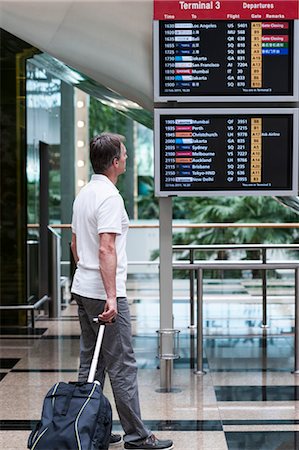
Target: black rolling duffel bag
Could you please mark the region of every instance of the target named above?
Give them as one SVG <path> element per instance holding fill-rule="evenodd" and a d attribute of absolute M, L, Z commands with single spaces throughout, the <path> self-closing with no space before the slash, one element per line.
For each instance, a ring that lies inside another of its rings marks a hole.
<path fill-rule="evenodd" d="M 31 433 L 28 440 L 28 448 L 32 450 L 108 450 L 112 424 L 112 415 L 111 406 L 107 398 L 103 395 L 101 386 L 99 382 L 94 380 L 98 360 L 105 328 L 105 325 L 101 324 L 99 328 L 95 349 L 87 383 L 68 383 L 60 382 L 54 385 L 47 394 L 44 400 L 41 420 L 38 423 L 35 429 Z"/>

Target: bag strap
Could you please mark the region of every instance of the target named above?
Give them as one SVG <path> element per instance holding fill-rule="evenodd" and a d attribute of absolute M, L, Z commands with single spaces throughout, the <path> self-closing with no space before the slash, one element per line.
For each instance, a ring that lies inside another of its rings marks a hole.
<path fill-rule="evenodd" d="M 68 391 L 66 395 L 65 396 L 65 402 L 63 407 L 61 411 L 60 410 L 61 415 L 66 415 L 68 411 L 72 397 L 76 387 L 75 385 L 73 386 L 68 385 Z M 69 388 L 71 387 L 72 389 Z"/>

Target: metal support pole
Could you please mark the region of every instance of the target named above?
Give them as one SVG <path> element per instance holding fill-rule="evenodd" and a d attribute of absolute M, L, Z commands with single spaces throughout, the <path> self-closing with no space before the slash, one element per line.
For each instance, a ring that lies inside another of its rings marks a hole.
<path fill-rule="evenodd" d="M 190 331 L 190 369 L 194 369 L 195 367 L 195 330 L 193 327 Z"/>
<path fill-rule="evenodd" d="M 295 319 L 294 340 L 295 355 L 294 361 L 295 359 L 294 366 L 294 374 L 299 374 L 299 334 L 298 330 L 299 324 L 299 270 L 298 266 L 295 270 Z"/>
<path fill-rule="evenodd" d="M 60 87 L 61 96 L 60 119 L 60 126 L 62 131 L 60 137 L 60 174 L 68 174 L 68 176 L 61 176 L 60 181 L 61 203 L 60 213 L 61 223 L 68 223 L 70 218 L 72 215 L 72 206 L 75 195 L 76 188 L 75 185 L 75 170 L 69 170 L 70 167 L 75 167 L 75 161 L 80 158 L 76 158 L 75 145 L 75 104 L 74 100 L 75 96 L 74 90 L 75 92 L 74 86 L 62 81 Z M 62 255 L 62 260 L 67 261 L 69 258 L 69 242 L 71 239 L 71 231 L 68 229 L 61 229 L 62 245 L 61 249 Z M 66 267 L 64 271 L 63 275 L 68 275 Z M 88 124 L 86 128 L 88 129 Z"/>
<path fill-rule="evenodd" d="M 268 328 L 269 326 L 267 323 L 267 272 L 265 268 L 263 271 L 262 269 L 262 306 L 263 310 L 262 323 L 261 327 L 264 328 Z M 266 248 L 262 248 L 262 260 L 263 264 L 266 264 L 267 262 Z"/>
<path fill-rule="evenodd" d="M 39 230 L 39 299 L 45 295 L 48 295 L 49 281 L 48 274 L 49 270 L 48 265 L 48 233 L 49 213 L 48 209 L 49 201 L 49 148 L 48 144 L 40 141 L 39 144 L 40 170 L 40 181 L 39 220 L 40 225 Z"/>
<path fill-rule="evenodd" d="M 260 340 L 262 349 L 262 370 L 264 373 L 267 369 L 268 356 L 267 348 L 268 350 L 267 344 L 268 346 L 267 337 L 268 339 L 267 330 L 263 329 L 262 332 L 262 336 Z"/>
<path fill-rule="evenodd" d="M 32 329 L 35 329 L 35 313 L 34 309 L 31 309 L 30 314 L 31 312 L 31 325 Z"/>
<path fill-rule="evenodd" d="M 197 272 L 197 370 L 194 372 L 198 375 L 202 375 L 206 372 L 203 371 L 203 269 L 199 268 Z"/>
<path fill-rule="evenodd" d="M 166 382 L 165 391 L 167 392 L 171 392 L 172 390 L 172 360 L 168 359 L 165 361 L 166 371 Z"/>
<path fill-rule="evenodd" d="M 61 299 L 60 276 L 60 263 L 61 255 L 60 240 L 60 236 L 53 230 L 49 228 L 49 263 L 50 281 L 49 285 L 51 301 L 49 307 L 49 317 L 60 317 L 61 313 Z"/>
<path fill-rule="evenodd" d="M 190 270 L 189 274 L 190 280 L 190 324 L 189 328 L 195 328 L 195 321 L 194 302 L 194 284 L 195 274 L 194 270 Z M 190 249 L 190 264 L 193 264 L 194 262 L 194 250 L 192 249 Z"/>
<path fill-rule="evenodd" d="M 160 280 L 160 329 L 173 328 L 173 289 L 172 285 L 173 281 L 172 272 L 172 198 L 161 198 L 159 200 L 159 219 L 160 231 L 159 235 L 160 251 L 160 274 L 159 272 Z M 166 370 L 166 362 L 162 359 L 160 363 L 160 388 L 166 388 L 167 379 Z M 171 371 L 173 366 L 173 360 L 170 361 Z"/>

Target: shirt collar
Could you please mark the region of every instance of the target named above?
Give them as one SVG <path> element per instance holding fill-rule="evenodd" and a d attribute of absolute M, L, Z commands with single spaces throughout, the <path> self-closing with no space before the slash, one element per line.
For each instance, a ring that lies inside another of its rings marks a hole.
<path fill-rule="evenodd" d="M 91 176 L 91 180 L 92 182 L 97 181 L 101 181 L 105 182 L 109 185 L 113 187 L 117 192 L 119 192 L 115 185 L 112 182 L 108 177 L 102 174 L 94 174 Z"/>

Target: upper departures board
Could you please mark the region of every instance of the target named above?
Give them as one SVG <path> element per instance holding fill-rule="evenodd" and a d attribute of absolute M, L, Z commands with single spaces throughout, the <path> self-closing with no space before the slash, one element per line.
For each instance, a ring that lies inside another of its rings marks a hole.
<path fill-rule="evenodd" d="M 154 21 L 154 58 L 155 102 L 176 101 L 226 101 L 231 97 L 233 101 L 294 101 L 298 100 L 298 62 L 299 44 L 298 21 L 287 20 L 275 21 Z"/>

